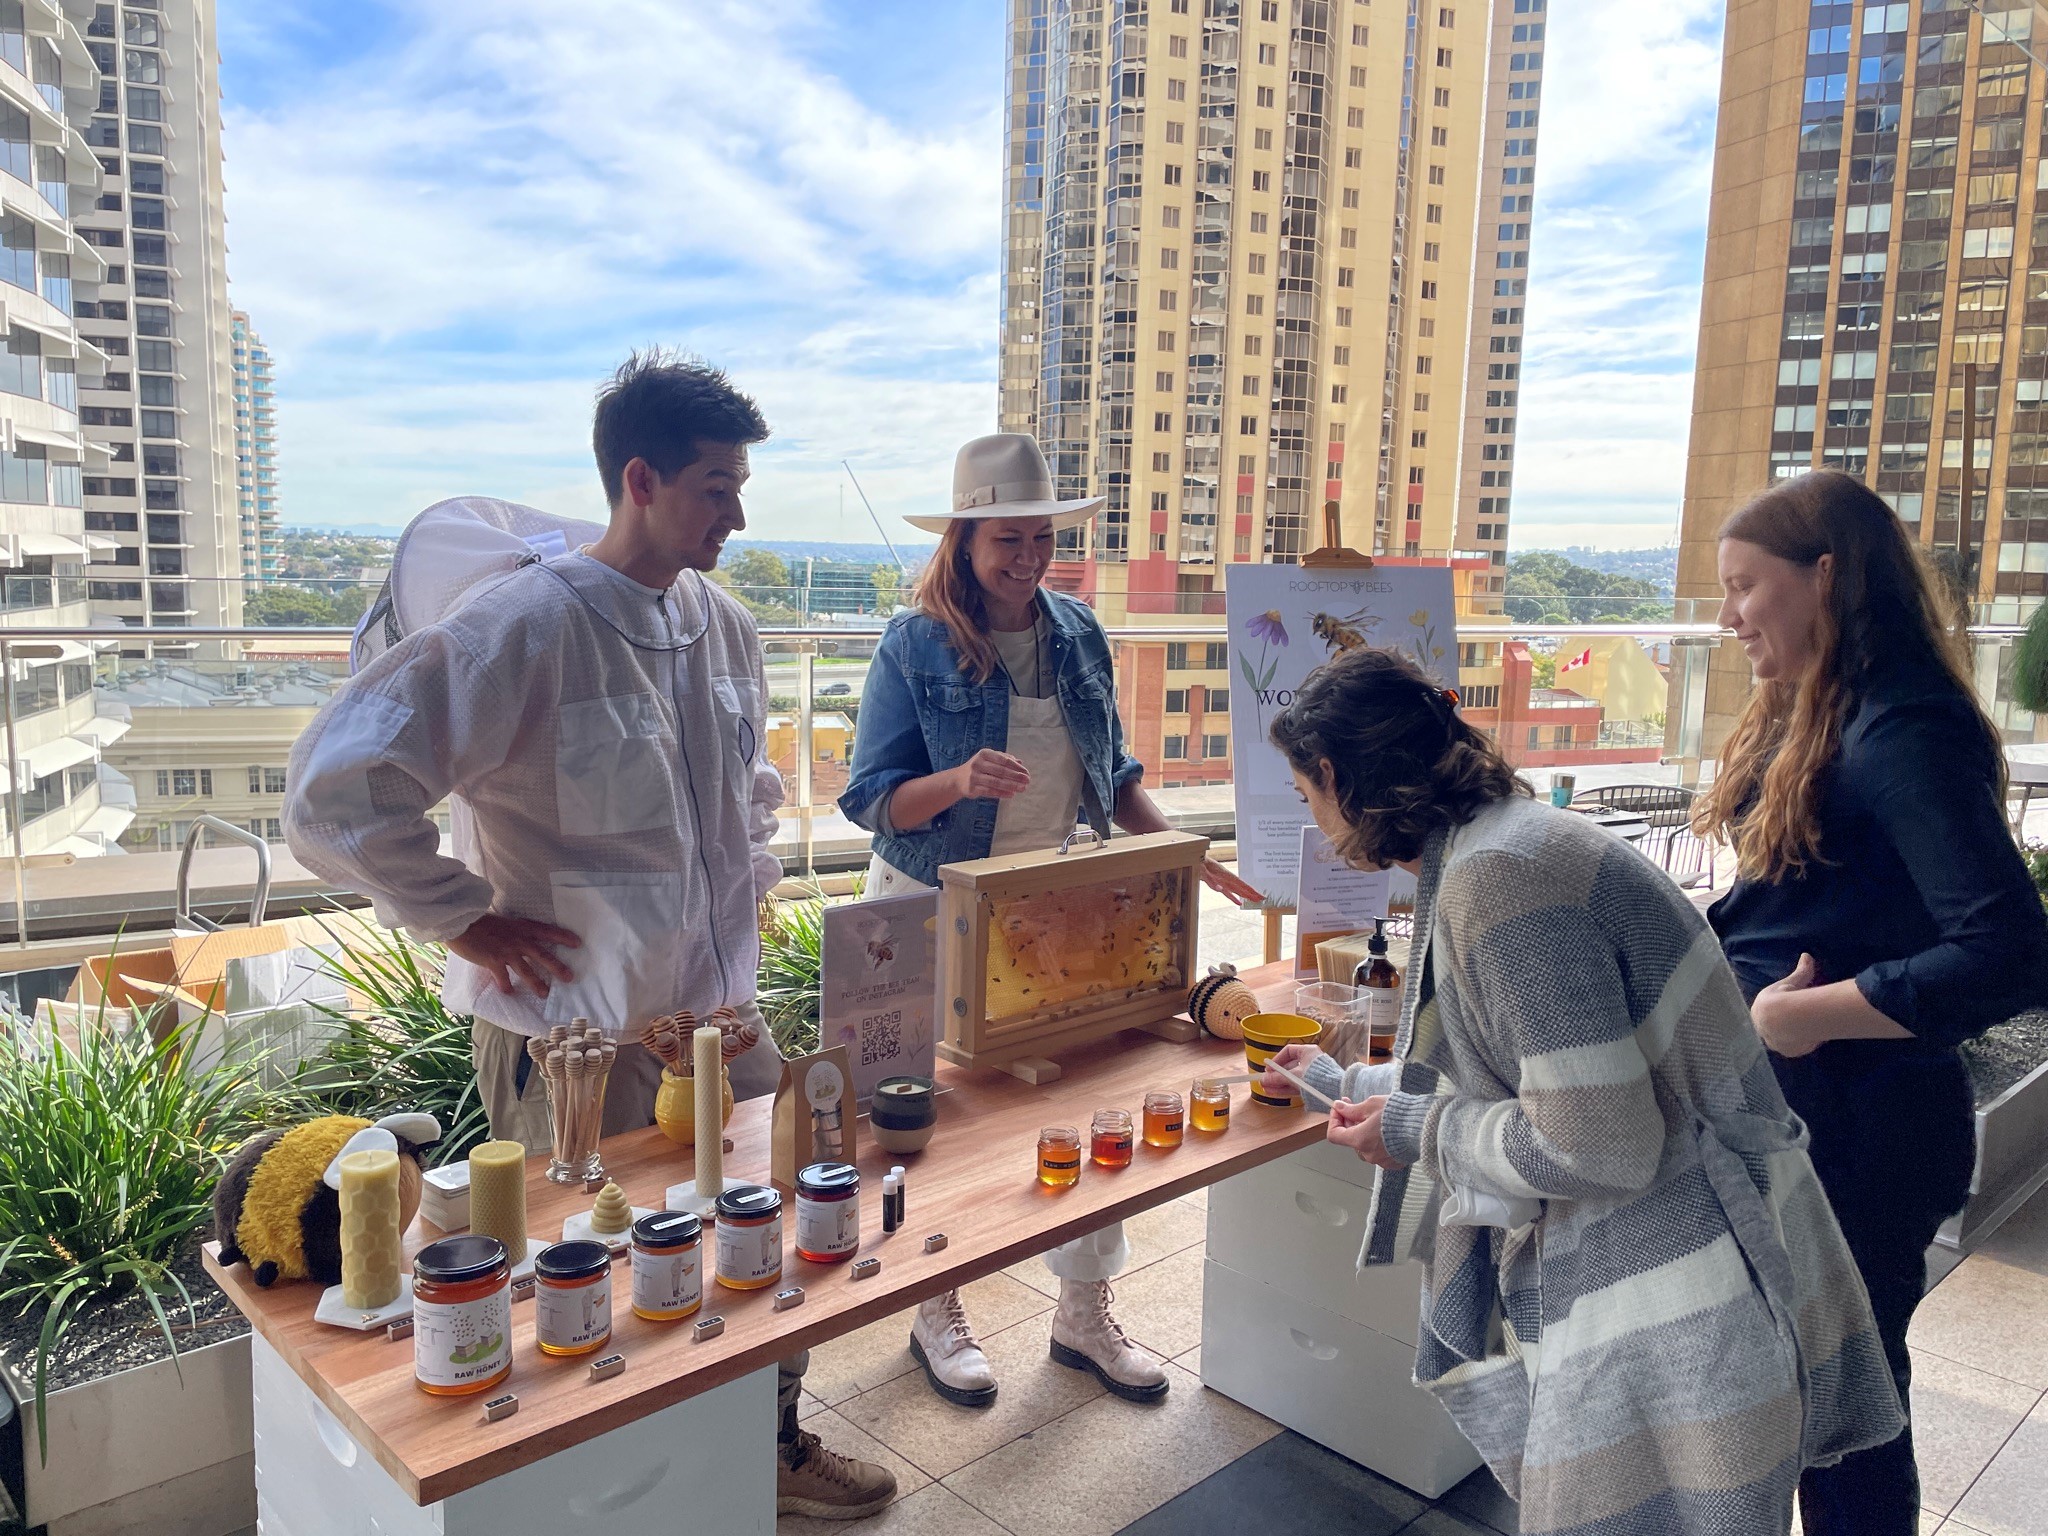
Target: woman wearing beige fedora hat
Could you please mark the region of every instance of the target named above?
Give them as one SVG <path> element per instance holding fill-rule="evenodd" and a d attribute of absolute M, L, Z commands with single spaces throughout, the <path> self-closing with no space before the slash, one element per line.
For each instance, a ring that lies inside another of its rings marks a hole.
<path fill-rule="evenodd" d="M 951 511 L 907 520 L 941 540 L 919 579 L 912 611 L 896 617 L 881 640 L 864 689 L 849 785 L 838 802 L 843 813 L 875 834 L 866 892 L 879 896 L 934 885 L 941 864 L 1058 846 L 1082 821 L 1106 839 L 1113 824 L 1135 834 L 1168 830 L 1169 823 L 1141 786 L 1141 766 L 1124 748 L 1109 640 L 1093 612 L 1080 600 L 1042 588 L 1058 530 L 1087 522 L 1103 499 L 1058 500 L 1037 442 L 1024 434 L 999 434 L 972 440 L 957 455 Z M 1044 1257 L 1063 1283 L 1050 1346 L 1056 1362 L 1093 1372 L 1110 1392 L 1135 1401 L 1154 1401 L 1168 1390 L 1161 1362 L 1130 1341 L 1111 1315 L 1109 1280 L 1127 1263 L 1128 1248 L 1120 1222 L 1054 1249 Z M 971 1407 L 994 1402 L 996 1382 L 955 1291 L 922 1304 L 913 1328 L 912 1349 L 939 1395 Z M 1241 903 L 1259 898 L 1238 876 L 1211 860 L 1203 874 L 1209 884 Z"/>

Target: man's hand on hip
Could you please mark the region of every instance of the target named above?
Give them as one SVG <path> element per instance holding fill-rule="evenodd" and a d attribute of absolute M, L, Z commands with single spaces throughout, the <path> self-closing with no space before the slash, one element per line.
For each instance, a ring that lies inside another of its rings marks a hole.
<path fill-rule="evenodd" d="M 541 999 L 549 995 L 553 980 L 572 981 L 573 971 L 555 952 L 558 947 L 580 948 L 582 942 L 577 934 L 557 926 L 528 919 L 485 914 L 460 935 L 448 941 L 448 950 L 491 974 L 499 991 L 510 995 L 523 987 Z"/>

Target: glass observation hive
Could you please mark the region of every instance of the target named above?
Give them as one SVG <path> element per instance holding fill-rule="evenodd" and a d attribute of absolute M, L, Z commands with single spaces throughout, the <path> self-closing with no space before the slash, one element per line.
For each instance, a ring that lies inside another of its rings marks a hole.
<path fill-rule="evenodd" d="M 1058 1077 L 1048 1053 L 1128 1028 L 1140 1028 L 1175 1039 L 1194 1039 L 1194 1028 L 1183 1019 L 1196 960 L 1200 868 L 1210 844 L 1205 837 L 1171 832 L 1121 839 L 1107 846 L 1083 830 L 1058 849 L 943 866 L 940 870 L 940 981 L 945 1022 L 938 1052 L 960 1065 L 1000 1066 L 1034 1083 Z"/>

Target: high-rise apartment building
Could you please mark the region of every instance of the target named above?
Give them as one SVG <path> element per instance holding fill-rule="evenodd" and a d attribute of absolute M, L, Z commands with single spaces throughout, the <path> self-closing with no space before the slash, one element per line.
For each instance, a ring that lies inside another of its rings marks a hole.
<path fill-rule="evenodd" d="M 217 41 L 213 0 L 125 0 L 95 5 L 85 32 L 102 77 L 88 135 L 104 173 L 96 199 L 76 212 L 82 235 L 97 247 L 109 267 L 96 299 L 77 306 L 81 332 L 110 357 L 105 377 L 82 391 L 81 413 L 87 438 L 106 447 L 112 460 L 84 484 L 86 525 L 119 541 L 89 572 L 94 612 L 101 619 L 162 628 L 241 623 L 244 566 L 236 467 L 231 322 L 226 279 Z"/>
<path fill-rule="evenodd" d="M 277 576 L 282 557 L 278 542 L 278 495 L 276 469 L 274 382 L 272 357 L 242 310 L 232 314 L 234 415 L 239 523 L 244 581 L 257 584 Z"/>
<path fill-rule="evenodd" d="M 91 345 L 82 344 L 72 321 L 75 293 L 94 293 L 104 266 L 97 252 L 73 233 L 72 212 L 97 194 L 101 170 L 82 134 L 100 85 L 72 13 L 0 0 L 0 306 L 6 361 L 0 368 L 0 630 L 88 624 L 87 561 L 109 550 L 113 540 L 87 531 L 81 496 L 87 472 L 105 458 L 80 435 L 78 390 L 96 381 L 106 359 Z M 101 750 L 128 730 L 126 711 L 96 699 L 93 651 L 81 641 L 12 643 L 5 684 L 11 728 L 0 749 L 0 836 L 8 853 L 93 855 L 104 851 L 131 821 L 136 797 L 127 779 L 101 762 Z"/>
<path fill-rule="evenodd" d="M 1337 503 L 1344 543 L 1389 559 L 1454 559 L 1467 612 L 1498 612 L 1503 589 L 1546 0 L 1011 0 L 1000 425 L 1038 435 L 1061 496 L 1106 495 L 1094 526 L 1063 535 L 1053 583 L 1086 596 L 1110 623 L 1173 623 L 1222 610 L 1222 566 L 1237 560 L 1295 560 L 1321 542 L 1323 505 Z M 1227 777 L 1227 688 L 1219 644 L 1127 648 L 1124 686 L 1137 705 L 1137 753 L 1166 784 Z M 1469 647 L 1467 682 L 1498 690 L 1499 647 Z"/>
<path fill-rule="evenodd" d="M 1975 566 L 1975 592 L 1996 618 L 2018 619 L 2048 593 L 2048 200 L 2040 119 L 2048 29 L 2022 0 L 1809 4 L 1804 0 L 1731 0 L 1728 13 L 1678 588 L 1681 598 L 1715 597 L 1715 530 L 1732 510 L 1775 480 L 1825 466 L 1858 475 L 1880 493 L 1929 550 L 1952 565 Z M 1713 756 L 1749 690 L 1740 655 L 1725 655 L 1709 671 L 1704 756 Z M 2022 729 L 2032 722 L 2000 703 L 2000 724 Z M 1970 507 L 1964 517 L 1965 443 L 1969 444 Z"/>

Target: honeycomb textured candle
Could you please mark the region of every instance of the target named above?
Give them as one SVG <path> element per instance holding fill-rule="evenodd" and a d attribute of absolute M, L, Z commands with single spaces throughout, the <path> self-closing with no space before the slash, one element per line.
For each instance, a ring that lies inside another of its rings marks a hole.
<path fill-rule="evenodd" d="M 398 1153 L 387 1148 L 353 1153 L 343 1159 L 340 1168 L 340 1232 L 343 1303 L 351 1308 L 380 1309 L 398 1297 L 401 1284 L 401 1243 Z"/>
<path fill-rule="evenodd" d="M 633 1218 L 630 1203 L 621 1188 L 614 1182 L 608 1182 L 599 1193 L 591 1213 L 591 1227 L 594 1232 L 607 1235 L 625 1232 L 631 1227 Z"/>
<path fill-rule="evenodd" d="M 699 1027 L 692 1035 L 695 1129 L 695 1187 L 698 1198 L 716 1198 L 723 1190 L 722 1155 L 723 1124 L 721 1110 L 722 1031 L 715 1026 Z"/>
<path fill-rule="evenodd" d="M 512 1265 L 522 1263 L 527 1254 L 525 1168 L 526 1148 L 516 1141 L 493 1140 L 474 1147 L 468 1157 L 471 1181 L 470 1230 L 476 1234 L 498 1238 L 505 1245 Z"/>

